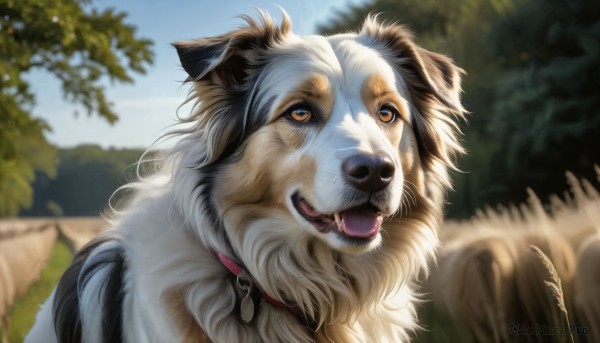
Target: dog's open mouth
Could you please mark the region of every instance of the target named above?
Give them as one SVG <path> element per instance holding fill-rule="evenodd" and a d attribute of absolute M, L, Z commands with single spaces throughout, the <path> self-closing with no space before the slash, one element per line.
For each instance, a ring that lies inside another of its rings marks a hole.
<path fill-rule="evenodd" d="M 316 211 L 299 193 L 295 193 L 292 197 L 292 201 L 295 208 L 301 216 L 309 222 L 319 231 L 324 233 L 331 232 L 337 232 L 342 235 L 350 238 L 359 239 L 372 239 L 380 232 L 383 216 L 377 207 L 369 203 L 331 214 L 326 214 Z"/>

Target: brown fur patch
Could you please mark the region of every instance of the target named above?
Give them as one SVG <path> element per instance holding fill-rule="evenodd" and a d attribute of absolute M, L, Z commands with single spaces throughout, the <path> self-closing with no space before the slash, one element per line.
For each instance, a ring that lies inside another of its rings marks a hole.
<path fill-rule="evenodd" d="M 217 188 L 220 193 L 220 208 L 227 209 L 238 205 L 255 204 L 276 207 L 284 203 L 285 192 L 289 184 L 298 183 L 304 185 L 307 189 L 311 189 L 314 183 L 314 178 L 316 174 L 316 162 L 308 156 L 303 156 L 299 159 L 293 159 L 289 157 L 291 152 L 297 148 L 290 142 L 283 138 L 282 132 L 290 129 L 290 125 L 280 121 L 262 128 L 248 140 L 243 157 L 237 162 L 227 167 L 218 179 Z"/>
<path fill-rule="evenodd" d="M 182 286 L 170 289 L 164 293 L 161 299 L 165 307 L 171 316 L 173 322 L 179 333 L 181 338 L 181 342 L 190 343 L 212 343 L 200 327 L 191 313 L 187 309 L 185 297 L 185 289 L 187 288 Z"/>
<path fill-rule="evenodd" d="M 302 82 L 297 89 L 290 93 L 276 110 L 273 119 L 248 139 L 242 159 L 234 164 L 227 167 L 217 186 L 222 193 L 220 200 L 221 208 L 225 209 L 242 204 L 259 204 L 267 206 L 278 206 L 285 202 L 284 196 L 288 185 L 295 183 L 303 184 L 307 190 L 312 188 L 316 170 L 316 164 L 310 157 L 304 156 L 296 161 L 286 158 L 293 151 L 301 147 L 311 132 L 315 129 L 313 125 L 294 125 L 285 120 L 280 120 L 279 115 L 295 103 L 305 101 L 314 106 L 324 115 L 328 116 L 332 110 L 334 99 L 328 79 L 324 76 L 319 74 L 314 74 Z"/>
<path fill-rule="evenodd" d="M 284 120 L 280 120 L 273 123 L 272 124 L 275 128 L 276 139 L 282 143 L 287 147 L 297 149 L 301 147 L 309 136 L 311 131 L 315 129 L 314 125 L 307 124 L 303 127 L 294 125 Z"/>
<path fill-rule="evenodd" d="M 410 123 L 410 116 L 407 102 L 393 89 L 392 89 L 380 74 L 373 74 L 364 83 L 361 90 L 361 97 L 369 112 L 374 116 L 376 121 L 380 124 L 393 146 L 399 146 L 402 136 L 404 123 Z M 396 109 L 400 117 L 394 122 L 389 124 L 381 123 L 378 117 L 378 111 L 383 104 L 390 105 Z"/>
<path fill-rule="evenodd" d="M 410 126 L 404 124 L 403 129 L 401 141 L 399 146 L 400 154 L 400 161 L 402 168 L 406 186 L 412 194 L 416 193 L 423 194 L 425 189 L 423 172 L 419 155 L 418 146 L 415 135 Z"/>
<path fill-rule="evenodd" d="M 304 101 L 317 107 L 317 109 L 322 113 L 313 113 L 313 115 L 321 114 L 327 118 L 330 114 L 332 110 L 334 101 L 334 96 L 330 86 L 329 80 L 323 75 L 319 74 L 313 74 L 302 82 L 297 89 L 290 93 L 276 110 L 274 115 L 279 115 L 291 106 L 302 101 Z"/>
<path fill-rule="evenodd" d="M 363 85 L 361 91 L 361 97 L 363 101 L 372 114 L 376 115 L 379 108 L 382 104 L 392 104 L 398 111 L 401 119 L 410 124 L 410 118 L 408 104 L 396 91 L 392 89 L 380 74 L 374 74 L 368 78 Z"/>

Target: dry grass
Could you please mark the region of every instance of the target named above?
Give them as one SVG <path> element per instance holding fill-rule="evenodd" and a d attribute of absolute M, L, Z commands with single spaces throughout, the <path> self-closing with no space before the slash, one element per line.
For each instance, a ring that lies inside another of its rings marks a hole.
<path fill-rule="evenodd" d="M 106 229 L 108 224 L 102 217 L 70 217 L 68 218 L 61 218 L 57 223 L 60 232 L 64 237 L 74 252 L 77 251 L 90 241 L 102 231 Z"/>
<path fill-rule="evenodd" d="M 35 282 L 27 291 L 25 295 L 16 299 L 10 314 L 10 325 L 7 336 L 10 342 L 14 343 L 23 342 L 26 335 L 29 332 L 35 321 L 35 317 L 39 310 L 42 303 L 46 301 L 58 281 L 72 260 L 73 254 L 67 244 L 61 240 L 56 240 L 47 264 L 41 274 L 39 281 Z"/>
<path fill-rule="evenodd" d="M 578 253 L 578 262 L 574 285 L 574 304 L 577 311 L 578 318 L 582 318 L 583 322 L 588 323 L 595 333 L 600 335 L 600 233 L 590 237 L 582 243 Z"/>
<path fill-rule="evenodd" d="M 58 235 L 74 251 L 78 250 L 107 226 L 106 221 L 101 218 L 91 217 L 83 217 L 79 218 L 43 219 L 10 219 L 0 221 L 0 331 L 6 334 L 0 336 L 6 342 L 7 336 L 10 310 L 16 298 L 25 294 L 31 285 L 39 279 L 42 270 L 45 266 Z M 55 285 L 50 285 L 48 293 Z M 35 315 L 37 311 L 32 311 L 31 316 Z"/>
<path fill-rule="evenodd" d="M 533 276 L 532 281 L 542 280 L 545 287 L 540 287 L 539 292 L 540 296 L 544 298 L 541 304 L 544 309 L 544 316 L 552 320 L 548 323 L 555 327 L 569 327 L 568 313 L 565 302 L 565 296 L 560 278 L 551 260 L 537 247 L 531 244 L 529 260 L 532 264 L 532 270 L 531 271 Z M 567 335 L 573 343 L 573 336 L 570 331 Z"/>
<path fill-rule="evenodd" d="M 39 279 L 40 274 L 46 263 L 58 233 L 55 226 L 44 222 L 29 223 L 25 222 L 3 221 L 0 225 L 4 237 L 0 238 L 0 312 L 1 328 L 3 332 L 7 332 L 8 324 L 8 313 L 16 297 L 23 295 L 32 284 Z"/>
<path fill-rule="evenodd" d="M 570 173 L 566 173 L 571 192 L 562 197 L 552 196 L 548 212 L 530 189 L 528 202 L 518 207 L 491 209 L 479 212 L 472 220 L 461 222 L 449 222 L 441 232 L 442 248 L 440 252 L 438 269 L 428 283 L 437 310 L 451 319 L 466 337 L 475 342 L 549 342 L 600 341 L 600 194 L 586 180 L 579 181 Z M 513 330 L 514 325 L 527 329 L 527 325 L 535 331 L 538 324 L 550 328 L 564 328 L 557 334 L 550 335 L 538 332 L 518 331 Z M 570 324 L 587 330 L 587 335 L 570 332 Z"/>

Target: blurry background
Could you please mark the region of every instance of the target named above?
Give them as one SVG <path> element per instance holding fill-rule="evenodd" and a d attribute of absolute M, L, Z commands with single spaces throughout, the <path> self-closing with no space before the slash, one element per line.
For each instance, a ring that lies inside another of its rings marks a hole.
<path fill-rule="evenodd" d="M 188 89 L 174 49 L 169 45 L 172 41 L 221 34 L 244 23 L 237 14 L 255 15 L 255 7 L 269 11 L 277 21 L 282 17 L 271 0 L 237 1 L 210 1 L 22 0 L 0 0 L 0 217 L 28 217 L 99 216 L 105 209 L 111 194 L 119 186 L 133 179 L 136 159 L 176 122 L 177 107 L 185 100 Z M 463 103 L 470 112 L 467 123 L 461 123 L 468 155 L 459 159 L 460 172 L 454 172 L 455 191 L 449 195 L 447 215 L 450 219 L 470 218 L 478 208 L 523 203 L 529 186 L 538 194 L 544 211 L 551 211 L 549 196 L 556 193 L 567 199 L 565 173 L 569 169 L 576 177 L 589 179 L 591 189 L 597 188 L 594 166 L 600 159 L 600 2 L 593 0 L 354 0 L 350 1 L 284 0 L 276 2 L 290 14 L 296 34 L 328 34 L 358 29 L 368 13 L 381 13 L 378 19 L 407 25 L 416 35 L 417 44 L 452 57 L 467 73 L 463 82 Z M 58 244 L 50 250 L 49 265 L 57 266 L 42 277 L 39 299 L 28 299 L 32 290 L 8 291 L 9 268 L 2 269 L 2 249 L 0 253 L 0 318 L 7 323 L 10 308 L 24 313 L 12 314 L 11 341 L 18 341 L 32 321 L 32 315 L 68 262 L 72 248 Z M 12 223 L 4 231 L 0 225 L 0 242 L 20 236 Z M 16 295 L 25 294 L 31 305 L 12 305 Z M 39 221 L 18 230 L 41 233 Z M 60 229 L 58 238 L 65 236 L 67 224 L 43 223 Z M 173 142 L 164 142 L 157 148 L 168 148 Z M 34 263 L 44 265 L 47 256 Z"/>

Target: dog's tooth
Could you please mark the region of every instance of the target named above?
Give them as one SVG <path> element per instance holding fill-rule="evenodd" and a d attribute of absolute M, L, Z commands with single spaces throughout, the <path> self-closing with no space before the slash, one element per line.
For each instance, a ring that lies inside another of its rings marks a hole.
<path fill-rule="evenodd" d="M 339 213 L 335 212 L 337 213 L 334 213 L 334 218 L 336 225 L 337 223 L 338 229 L 339 229 L 341 221 L 341 217 Z"/>

